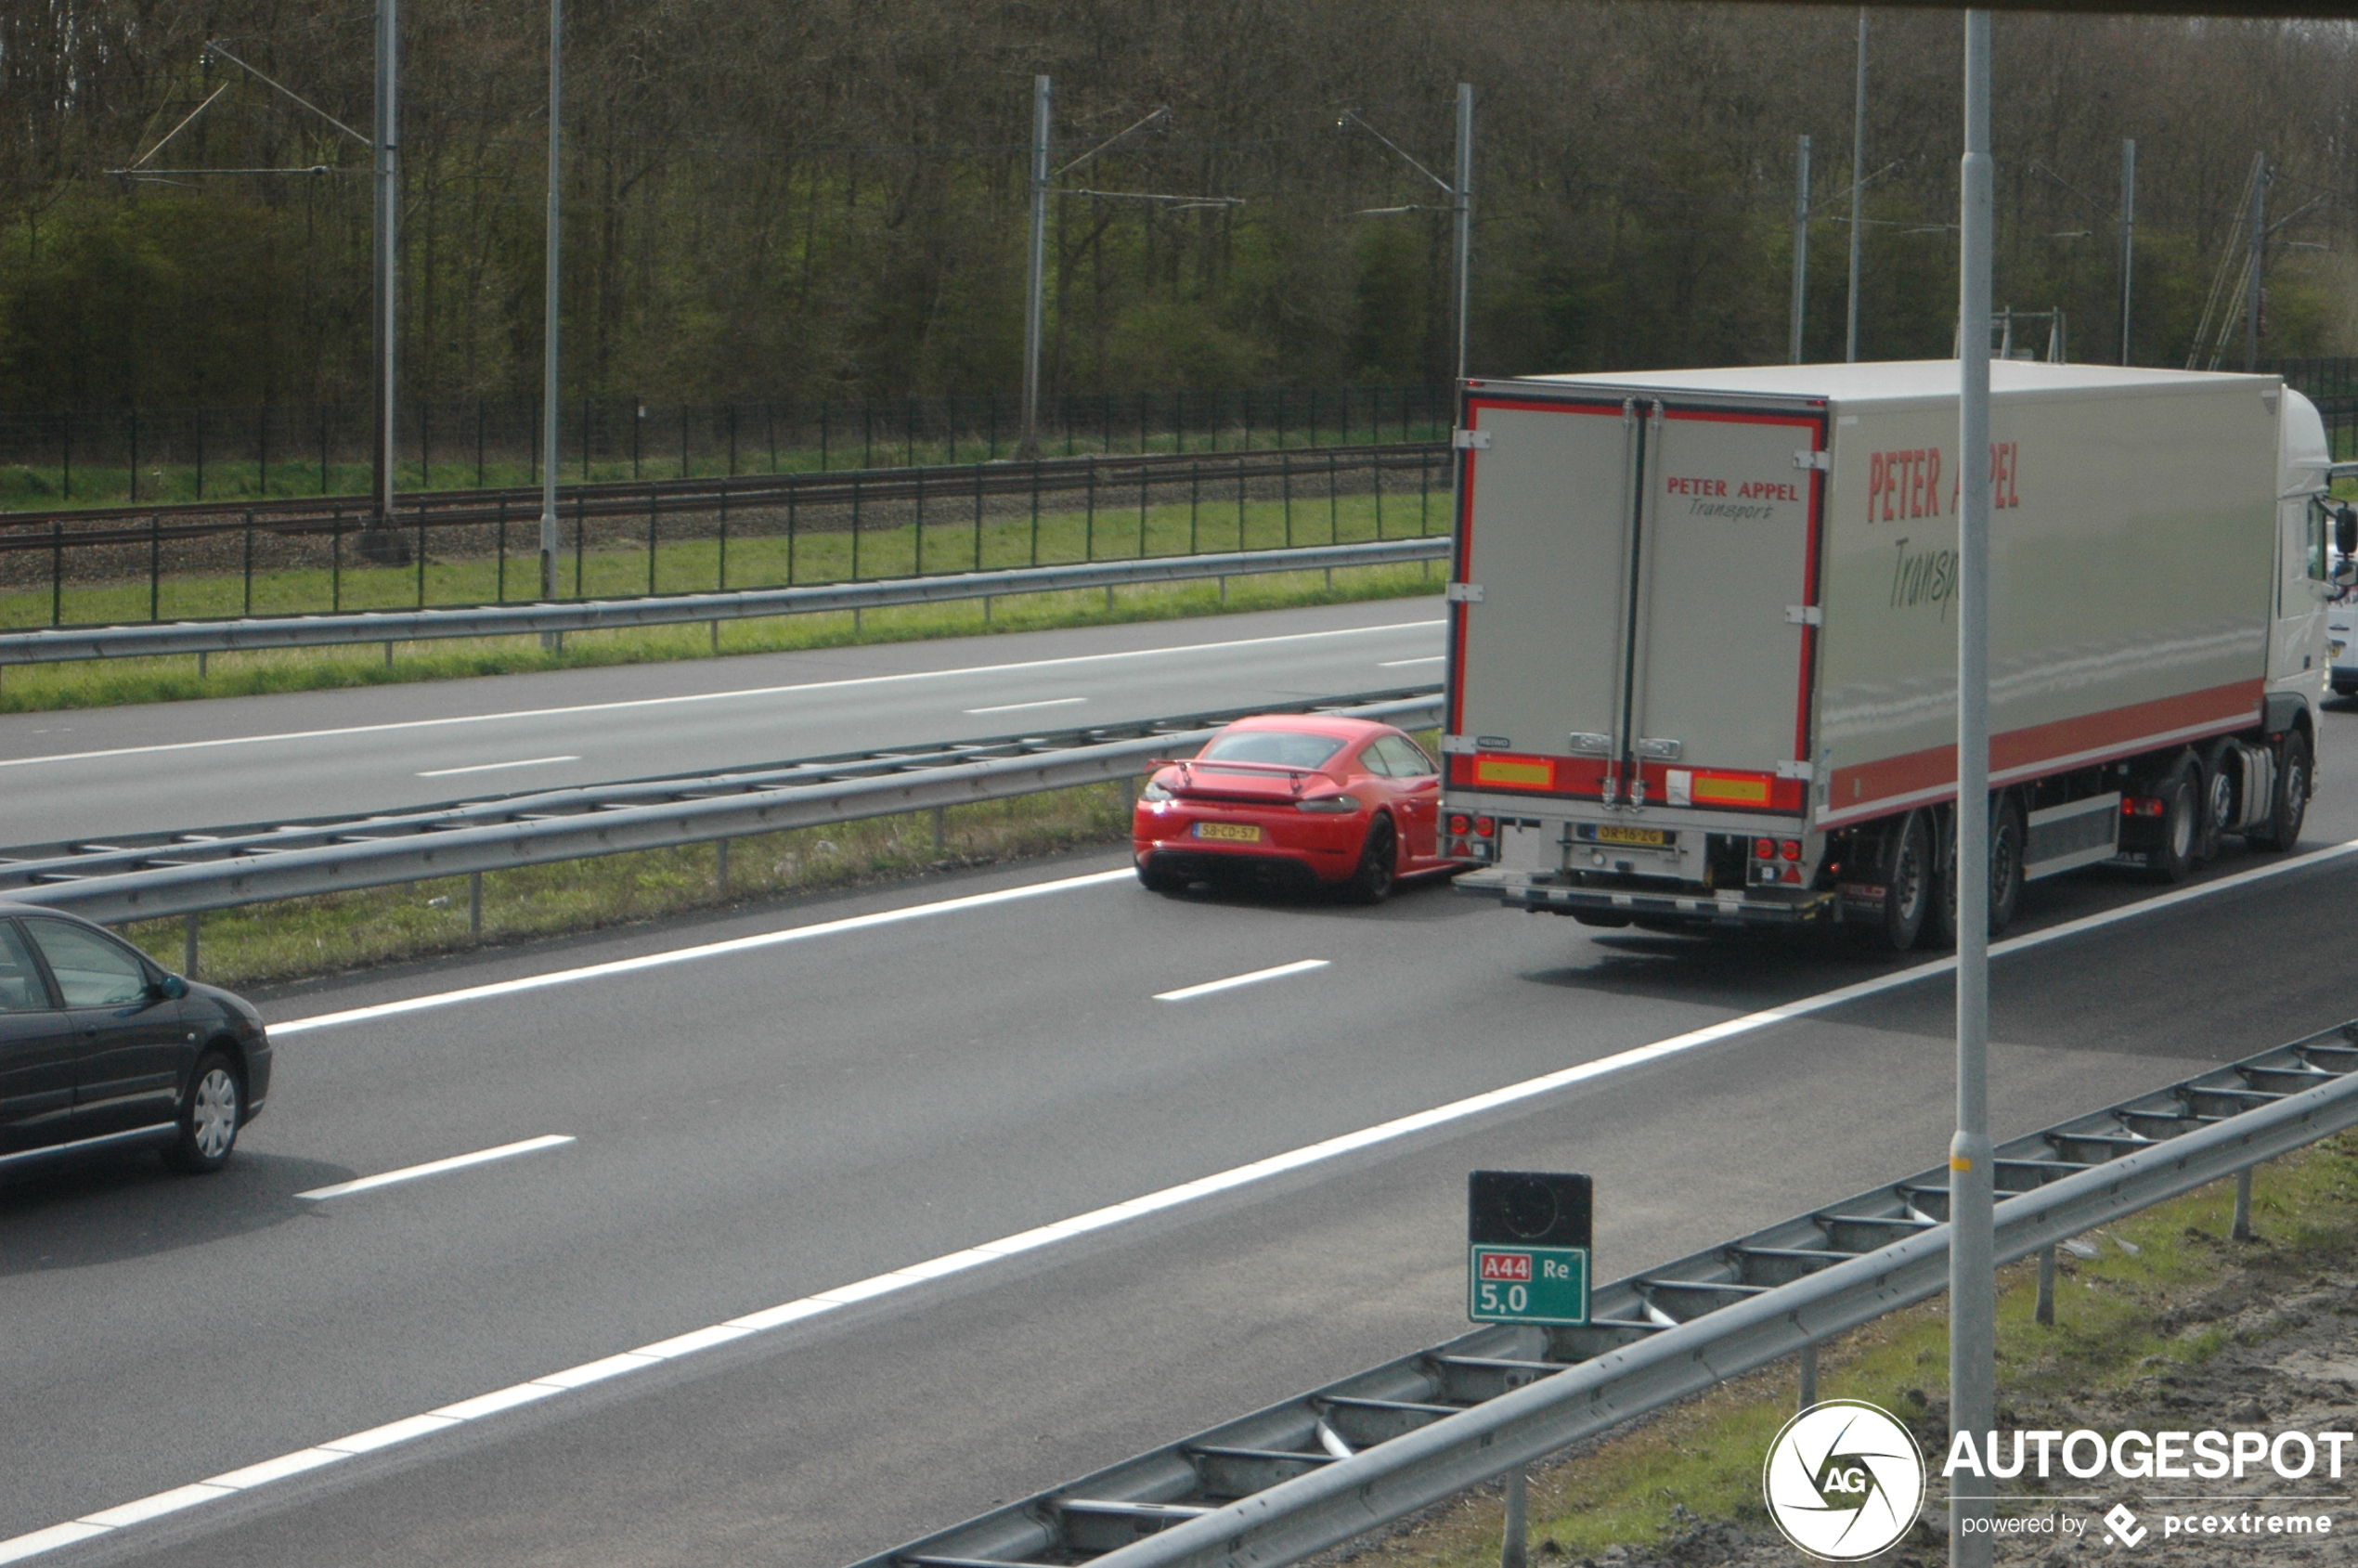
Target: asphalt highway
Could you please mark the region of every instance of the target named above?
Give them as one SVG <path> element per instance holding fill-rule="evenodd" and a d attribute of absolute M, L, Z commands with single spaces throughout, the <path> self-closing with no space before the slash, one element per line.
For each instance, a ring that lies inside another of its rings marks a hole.
<path fill-rule="evenodd" d="M 1597 1177 L 1600 1275 L 1612 1277 L 1939 1160 L 1951 1118 L 1948 985 L 1824 940 L 1666 939 L 1516 915 L 1427 887 L 1370 911 L 1315 901 L 1157 898 L 1101 852 L 380 975 L 264 999 L 280 1042 L 278 1086 L 227 1174 L 193 1182 L 131 1157 L 0 1185 L 0 1408 L 1 1543 L 543 1378 L 587 1386 L 395 1430 L 410 1439 L 139 1522 L 136 1508 L 38 1561 L 202 1564 L 840 1563 L 1462 1328 L 1463 1173 L 1481 1166 L 1580 1169 Z M 2036 886 L 2021 932 L 2110 910 L 2122 918 L 2001 957 L 1994 969 L 1992 1114 L 2002 1138 L 2358 1015 L 2341 955 L 2358 855 L 2333 855 L 2139 914 L 2157 890 L 2110 871 Z M 1153 1196 L 1240 1166 L 1749 1013 L 1882 978 L 1872 994 L 1185 1202 Z M 2358 839 L 2358 716 L 2330 712 L 2311 849 Z M 786 1322 L 589 1383 L 566 1371 L 796 1302 Z M 927 1279 L 927 1263 L 1134 1199 L 1134 1215 Z M 323 1189 L 537 1139 L 571 1139 L 338 1196 Z M 1276 967 L 1269 979 L 1166 1002 L 1161 995 Z M 2231 849 L 2213 880 L 2284 863 Z"/>
<path fill-rule="evenodd" d="M 128 707 L 0 717 L 0 845 L 23 846 L 140 831 L 208 828 L 380 810 L 903 745 L 1063 730 L 1098 723 L 1438 682 L 1442 652 L 1439 601 L 1410 599 L 1186 620 Z"/>

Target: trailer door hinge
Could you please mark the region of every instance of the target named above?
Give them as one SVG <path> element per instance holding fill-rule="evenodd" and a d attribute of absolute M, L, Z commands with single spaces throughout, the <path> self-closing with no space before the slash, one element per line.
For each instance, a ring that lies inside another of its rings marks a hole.
<path fill-rule="evenodd" d="M 1450 582 L 1445 589 L 1445 602 L 1474 603 L 1483 603 L 1484 596 L 1483 585 L 1462 582 Z"/>
<path fill-rule="evenodd" d="M 1488 450 L 1492 446 L 1492 434 L 1485 431 L 1460 428 L 1453 431 L 1452 446 L 1456 449 L 1467 449 Z"/>
<path fill-rule="evenodd" d="M 1823 625 L 1822 607 L 1811 605 L 1787 605 L 1784 612 L 1785 620 L 1790 624 L 1817 627 Z"/>
<path fill-rule="evenodd" d="M 1445 755 L 1470 755 L 1478 750 L 1474 737 L 1462 734 L 1445 734 L 1440 737 L 1440 750 Z"/>
<path fill-rule="evenodd" d="M 1800 470 L 1829 471 L 1831 464 L 1831 453 L 1826 450 L 1798 450 L 1794 453 L 1794 466 Z"/>
<path fill-rule="evenodd" d="M 1815 776 L 1814 764 L 1806 760 L 1783 760 L 1776 765 L 1776 776 L 1784 779 L 1796 779 L 1806 782 L 1812 781 Z"/>

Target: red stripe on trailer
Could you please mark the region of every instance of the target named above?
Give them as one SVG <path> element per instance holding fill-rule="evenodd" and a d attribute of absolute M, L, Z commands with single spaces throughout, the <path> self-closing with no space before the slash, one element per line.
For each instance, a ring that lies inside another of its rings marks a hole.
<path fill-rule="evenodd" d="M 2072 767 L 2095 764 L 2169 745 L 2236 731 L 2256 723 L 2266 682 L 2258 679 L 2003 732 L 1991 738 L 1990 775 L 1993 785 L 2012 783 Z M 1949 800 L 1955 796 L 1956 746 L 1952 744 L 1833 771 L 1828 810 L 1818 819 L 1822 826 L 1873 816 L 1884 809 Z"/>

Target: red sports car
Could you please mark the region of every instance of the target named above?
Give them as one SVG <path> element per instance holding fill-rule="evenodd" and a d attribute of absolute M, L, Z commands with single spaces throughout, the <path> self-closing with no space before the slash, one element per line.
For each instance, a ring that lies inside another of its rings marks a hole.
<path fill-rule="evenodd" d="M 1467 862 L 1443 857 L 1438 838 L 1439 776 L 1435 764 L 1406 733 L 1387 724 L 1328 716 L 1263 716 L 1237 720 L 1219 732 L 1193 759 L 1163 765 L 1148 781 L 1134 811 L 1134 844 L 1138 878 L 1149 889 L 1170 893 L 1199 880 L 1236 879 L 1298 887 L 1333 886 L 1367 903 L 1382 900 L 1401 875 L 1450 869 Z"/>

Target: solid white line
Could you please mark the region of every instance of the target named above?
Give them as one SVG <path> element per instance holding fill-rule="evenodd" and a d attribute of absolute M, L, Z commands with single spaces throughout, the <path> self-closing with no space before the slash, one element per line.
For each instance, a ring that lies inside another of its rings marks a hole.
<path fill-rule="evenodd" d="M 295 1194 L 298 1199 L 318 1200 L 344 1196 L 518 1156 L 575 1142 L 573 1135 L 544 1135 L 468 1154 L 452 1157 Z"/>
<path fill-rule="evenodd" d="M 1210 994 L 1328 966 L 1328 960 L 1308 959 L 1155 994 L 1153 999 L 1169 1002 L 1181 1002 Z"/>
<path fill-rule="evenodd" d="M 1 759 L 0 769 L 256 744 L 299 741 L 439 727 L 510 721 L 660 706 L 767 697 L 929 680 L 1004 673 L 1127 659 L 1163 658 L 1192 654 L 1434 627 L 1445 624 L 1438 620 L 1418 621 L 1006 663 L 670 696 L 329 728 L 317 730 L 235 736 Z"/>
<path fill-rule="evenodd" d="M 847 1305 L 906 1291 L 940 1277 L 1121 1225 L 1129 1222 L 1692 1051 L 1719 1042 L 1912 984 L 1953 970 L 1953 958 L 1927 963 L 1721 1022 L 1279 1154 L 1156 1192 L 728 1320 L 712 1328 L 537 1378 L 522 1384 L 210 1478 L 202 1483 L 0 1542 L 0 1565 L 105 1535 L 119 1526 L 96 1521 L 146 1506 L 189 1507 L 202 1498 L 198 1486 L 232 1494 L 488 1416 L 523 1403 L 666 1363 L 684 1343 L 723 1343 L 828 1314 Z M 2346 857 L 2358 849 L 2356 839 L 1991 945 L 1992 956 L 2026 950 L 2216 893 Z"/>
<path fill-rule="evenodd" d="M 415 775 L 421 778 L 433 778 L 533 766 L 575 762 L 582 759 L 577 756 L 557 756 L 502 762 L 480 764 L 421 771 Z"/>
<path fill-rule="evenodd" d="M 699 945 L 270 1024 L 267 1030 L 272 1037 L 338 1026 L 683 963 L 1084 888 L 1134 878 L 1135 873 L 1127 868 L 1079 875 Z"/>
<path fill-rule="evenodd" d="M 1393 668 L 1443 662 L 1447 656 L 1444 654 L 1384 661 L 1380 661 L 1378 667 L 1386 668 Z"/>
<path fill-rule="evenodd" d="M 1027 709 L 1080 705 L 1089 701 L 1084 697 L 1069 697 L 971 708 L 963 711 L 969 716 L 1017 711 Z"/>

